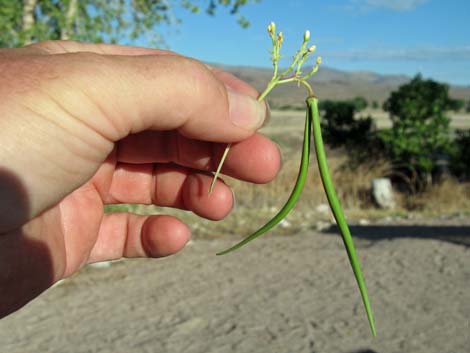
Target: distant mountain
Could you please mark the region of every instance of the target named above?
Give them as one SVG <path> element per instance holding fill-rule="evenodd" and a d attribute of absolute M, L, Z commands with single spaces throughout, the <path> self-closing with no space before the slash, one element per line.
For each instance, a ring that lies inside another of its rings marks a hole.
<path fill-rule="evenodd" d="M 409 81 L 411 77 L 403 75 L 384 75 L 366 71 L 343 71 L 326 67 L 321 67 L 319 71 L 309 81 L 312 85 L 317 95 L 320 99 L 332 99 L 337 100 L 348 99 L 360 96 L 366 98 L 369 103 L 376 101 L 380 104 L 388 98 L 391 92 Z M 259 90 L 263 89 L 272 76 L 272 69 L 262 68 L 238 66 L 226 66 L 216 65 L 251 84 Z M 293 84 L 288 84 L 276 87 L 268 98 L 272 107 L 281 107 L 287 105 L 295 106 L 301 105 L 305 97 L 305 91 L 303 87 L 298 88 Z M 450 92 L 452 97 L 466 100 L 470 100 L 470 86 L 450 86 Z"/>

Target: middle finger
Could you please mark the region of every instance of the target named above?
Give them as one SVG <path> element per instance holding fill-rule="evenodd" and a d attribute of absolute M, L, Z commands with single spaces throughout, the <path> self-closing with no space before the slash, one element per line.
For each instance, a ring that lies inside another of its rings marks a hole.
<path fill-rule="evenodd" d="M 141 133 L 130 135 L 118 143 L 117 156 L 118 162 L 134 164 L 151 163 L 173 163 L 186 167 L 206 171 L 215 171 L 225 148 L 225 144 L 216 143 L 196 140 L 185 137 L 174 131 L 146 131 Z M 258 133 L 256 133 L 247 139 L 233 144 L 222 169 L 222 173 L 241 180 L 257 183 L 266 183 L 275 178 L 280 169 L 281 161 L 279 148 L 272 141 Z"/>

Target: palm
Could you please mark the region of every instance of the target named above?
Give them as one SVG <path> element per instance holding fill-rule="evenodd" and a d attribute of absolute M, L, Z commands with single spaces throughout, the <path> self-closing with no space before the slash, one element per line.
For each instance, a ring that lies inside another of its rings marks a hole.
<path fill-rule="evenodd" d="M 189 236 L 189 229 L 177 219 L 166 216 L 142 216 L 125 213 L 104 214 L 103 205 L 118 203 L 138 203 L 187 209 L 205 218 L 217 220 L 226 216 L 232 208 L 232 195 L 228 186 L 218 181 L 211 196 L 207 192 L 213 177 L 205 171 L 213 168 L 223 150 L 223 145 L 187 139 L 176 133 L 151 132 L 132 136 L 123 140 L 101 165 L 91 179 L 30 223 L 41 225 L 41 240 L 45 242 L 50 251 L 62 264 L 63 276 L 68 276 L 87 263 L 115 259 L 123 257 L 160 256 L 170 255 L 183 247 Z M 232 153 L 227 162 L 225 172 L 241 179 L 259 182 L 272 178 L 279 169 L 279 154 L 268 139 L 256 134 L 242 142 L 233 146 Z M 168 149 L 158 147 L 172 139 L 178 142 L 178 155 L 169 154 Z M 263 152 L 259 158 L 251 154 L 253 150 Z"/>
<path fill-rule="evenodd" d="M 90 257 L 101 252 L 108 247 L 118 247 L 118 244 L 108 244 L 99 239 L 100 235 L 107 236 L 99 231 L 102 223 L 105 219 L 103 207 L 109 197 L 108 193 L 115 167 L 115 157 L 107 161 L 90 181 L 73 192 L 55 206 L 31 222 L 40 222 L 47 231 L 44 235 L 50 251 L 62 259 L 64 265 L 63 276 L 69 276 L 89 261 L 99 261 L 99 258 L 94 259 Z M 126 255 L 122 253 L 120 257 Z"/>

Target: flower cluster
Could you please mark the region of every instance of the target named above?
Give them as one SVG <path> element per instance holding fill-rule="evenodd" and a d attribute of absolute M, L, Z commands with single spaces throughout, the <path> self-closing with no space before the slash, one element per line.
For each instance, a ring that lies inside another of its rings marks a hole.
<path fill-rule="evenodd" d="M 293 57 L 292 61 L 288 68 L 281 72 L 279 72 L 279 61 L 281 57 L 280 51 L 284 40 L 283 32 L 277 32 L 275 23 L 271 22 L 268 26 L 267 30 L 272 42 L 271 60 L 273 63 L 274 70 L 272 78 L 265 90 L 259 97 L 260 100 L 264 99 L 271 90 L 277 85 L 292 82 L 296 82 L 305 86 L 309 92 L 309 96 L 313 96 L 313 91 L 307 80 L 317 72 L 321 63 L 321 57 L 317 57 L 315 64 L 304 76 L 301 70 L 302 67 L 310 56 L 316 49 L 315 45 L 307 46 L 310 39 L 310 30 L 305 31 L 300 48 Z"/>

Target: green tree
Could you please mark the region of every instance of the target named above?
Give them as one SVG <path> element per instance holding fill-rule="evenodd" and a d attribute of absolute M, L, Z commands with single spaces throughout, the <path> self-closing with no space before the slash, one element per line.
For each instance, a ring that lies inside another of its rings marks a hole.
<path fill-rule="evenodd" d="M 459 112 L 461 110 L 465 107 L 465 101 L 461 99 L 452 99 L 450 103 L 450 110 L 451 110 L 455 112 Z"/>
<path fill-rule="evenodd" d="M 323 135 L 325 142 L 333 148 L 344 147 L 348 154 L 350 165 L 355 166 L 379 155 L 381 150 L 377 145 L 377 137 L 375 128 L 371 117 L 366 117 L 356 118 L 355 115 L 357 107 L 355 100 L 345 101 L 334 101 L 326 100 L 321 103 L 321 109 L 323 113 L 321 125 Z"/>
<path fill-rule="evenodd" d="M 393 124 L 391 129 L 383 131 L 381 135 L 389 156 L 397 165 L 413 171 L 417 176 L 416 190 L 420 190 L 428 184 L 439 159 L 444 155 L 449 155 L 451 144 L 449 129 L 449 119 L 444 115 L 453 105 L 448 93 L 449 86 L 430 80 L 424 80 L 419 74 L 408 83 L 399 87 L 397 91 L 394 91 L 384 104 L 384 110 L 388 111 Z"/>
<path fill-rule="evenodd" d="M 138 39 L 144 40 L 150 45 L 163 44 L 163 38 L 156 30 L 157 25 L 173 25 L 179 23 L 172 10 L 178 6 L 184 8 L 193 13 L 197 13 L 204 9 L 208 15 L 215 15 L 218 8 L 223 7 L 229 9 L 232 14 L 238 14 L 238 22 L 243 28 L 249 25 L 248 21 L 238 13 L 241 6 L 261 1 L 259 0 L 210 0 L 205 1 L 187 0 L 176 0 L 171 2 L 166 0 L 41 0 L 0 0 L 0 47 L 17 47 L 36 41 L 51 39 L 70 39 L 90 42 L 131 43 Z"/>
<path fill-rule="evenodd" d="M 453 174 L 459 178 L 463 180 L 470 180 L 470 130 L 456 130 L 456 137 L 453 146 L 453 150 L 450 161 L 450 168 Z"/>
<path fill-rule="evenodd" d="M 368 107 L 368 103 L 366 99 L 363 97 L 359 96 L 352 99 L 352 103 L 354 104 L 356 112 L 360 112 L 367 108 Z"/>

